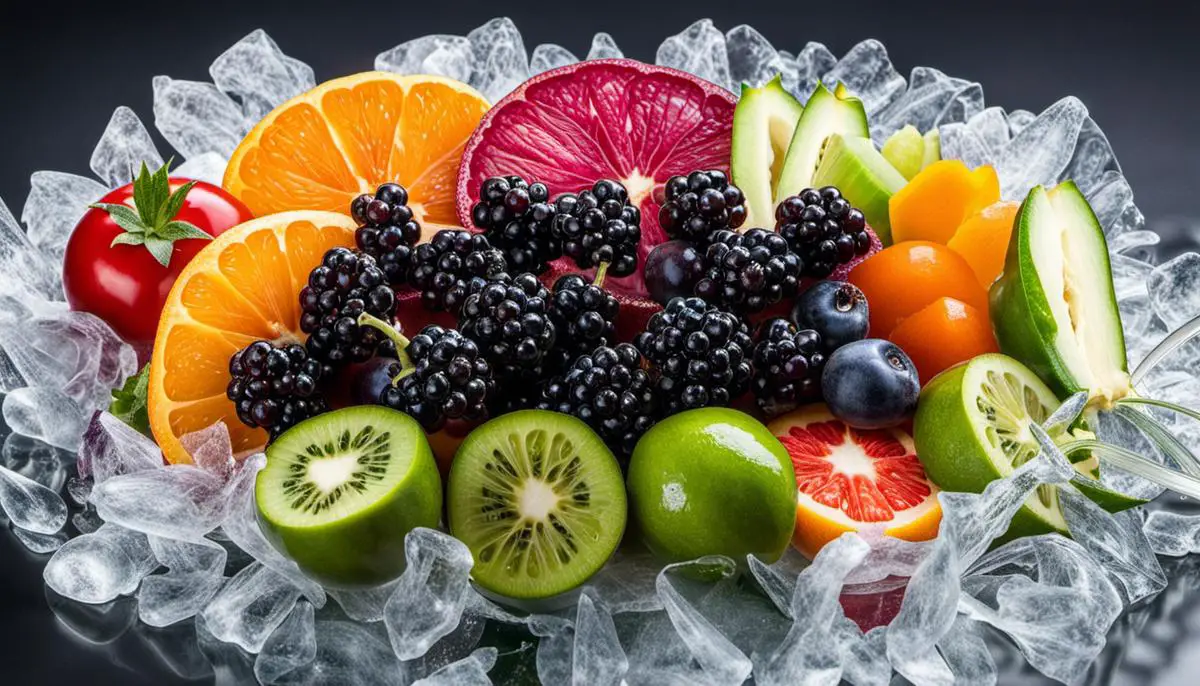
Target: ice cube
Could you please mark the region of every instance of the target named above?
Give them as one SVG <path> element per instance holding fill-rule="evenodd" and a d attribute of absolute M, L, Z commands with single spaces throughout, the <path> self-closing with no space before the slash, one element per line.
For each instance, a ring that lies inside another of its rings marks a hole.
<path fill-rule="evenodd" d="M 738 683 L 736 674 L 730 675 L 723 672 L 714 677 L 706 673 L 700 664 L 694 659 L 690 648 L 679 635 L 665 612 L 659 611 L 635 615 L 621 615 L 616 619 L 636 618 L 618 622 L 618 631 L 629 638 L 623 638 L 623 643 L 629 643 L 628 657 L 630 665 L 626 680 L 630 684 L 705 684 Z M 719 677 L 726 677 L 726 681 L 719 681 Z"/>
<path fill-rule="evenodd" d="M 702 19 L 692 24 L 680 33 L 666 39 L 659 47 L 656 54 L 656 64 L 686 71 L 726 89 L 732 89 L 733 85 L 730 75 L 730 67 L 725 37 L 714 25 L 710 19 Z"/>
<path fill-rule="evenodd" d="M 384 618 L 384 609 L 387 602 L 394 592 L 399 580 L 371 588 L 361 589 L 328 589 L 328 594 L 334 598 L 348 617 L 356 621 L 367 623 L 381 622 Z"/>
<path fill-rule="evenodd" d="M 451 632 L 458 624 L 469 597 L 470 586 L 469 573 L 473 564 L 471 553 L 463 543 L 441 532 L 418 527 L 407 534 L 405 544 L 407 566 L 385 608 L 384 622 L 395 653 L 402 660 L 414 659 L 423 655 L 437 640 Z"/>
<path fill-rule="evenodd" d="M 731 559 L 715 556 L 707 556 L 691 562 L 679 563 L 666 566 L 657 578 L 656 585 L 661 600 L 671 623 L 683 643 L 710 682 L 739 684 L 749 677 L 752 670 L 752 662 L 731 642 L 673 585 L 672 578 L 679 573 L 702 570 L 710 577 L 715 573 L 725 577 L 733 575 L 737 566 Z"/>
<path fill-rule="evenodd" d="M 47 554 L 58 550 L 69 538 L 66 533 L 62 532 L 50 534 L 36 533 L 13 526 L 12 531 L 16 538 L 30 551 L 39 554 Z"/>
<path fill-rule="evenodd" d="M 219 502 L 223 484 L 219 478 L 195 466 L 179 464 L 112 477 L 95 486 L 90 499 L 102 519 L 145 533 L 172 539 L 198 541 L 222 522 L 225 514 L 224 503 Z"/>
<path fill-rule="evenodd" d="M 175 175 L 182 177 L 204 181 L 218 186 L 222 184 L 228 160 L 220 154 L 215 152 L 207 152 L 189 158 L 173 171 Z"/>
<path fill-rule="evenodd" d="M 247 118 L 240 107 L 213 84 L 193 81 L 174 80 L 166 76 L 156 76 L 153 80 L 155 125 L 166 140 L 187 159 L 208 152 L 215 152 L 228 159 L 250 128 L 253 122 Z"/>
<path fill-rule="evenodd" d="M 4 397 L 2 410 L 5 423 L 14 431 L 43 441 L 49 444 L 68 450 L 77 450 L 87 423 L 83 410 L 75 401 L 56 389 L 41 386 L 15 389 Z"/>
<path fill-rule="evenodd" d="M 951 629 L 937 644 L 939 652 L 953 673 L 955 686 L 993 686 L 997 679 L 996 665 L 982 635 L 980 623 L 959 614 Z"/>
<path fill-rule="evenodd" d="M 579 61 L 577 57 L 564 47 L 554 44 L 541 44 L 536 46 L 530 58 L 529 67 L 531 76 L 556 68 L 573 64 Z"/>
<path fill-rule="evenodd" d="M 401 666 L 384 639 L 378 636 L 368 626 L 344 621 L 318 620 L 315 625 L 316 655 L 312 661 L 286 673 L 277 683 L 302 685 L 320 683 L 388 686 L 400 682 Z"/>
<path fill-rule="evenodd" d="M 484 632 L 487 620 L 483 617 L 470 612 L 464 612 L 457 626 L 449 633 L 433 644 L 422 657 L 402 662 L 403 674 L 402 681 L 412 681 L 429 676 L 440 669 L 469 656 L 477 647 Z M 376 632 L 386 632 L 385 625 L 375 625 Z"/>
<path fill-rule="evenodd" d="M 787 70 L 785 66 L 784 59 L 765 37 L 752 27 L 742 24 L 726 32 L 725 39 L 729 67 L 730 83 L 734 88 L 738 88 L 744 83 L 754 87 L 759 87 Z"/>
<path fill-rule="evenodd" d="M 905 79 L 894 68 L 883 45 L 875 39 L 867 39 L 855 45 L 822 78 L 827 85 L 842 83 L 854 95 L 862 99 L 867 114 L 873 117 L 899 96 L 905 88 Z"/>
<path fill-rule="evenodd" d="M 1186 252 L 1160 265 L 1153 270 L 1147 282 L 1152 306 L 1157 314 L 1169 328 L 1176 329 L 1200 314 L 1200 254 L 1193 252 Z"/>
<path fill-rule="evenodd" d="M 979 85 L 950 77 L 935 69 L 920 67 L 913 69 L 907 91 L 891 102 L 872 119 L 872 138 L 881 146 L 892 133 L 907 125 L 912 125 L 921 131 L 928 131 L 944 123 L 956 122 L 961 123 L 982 110 L 983 95 Z"/>
<path fill-rule="evenodd" d="M 1108 139 L 1093 119 L 1089 116 L 1083 122 L 1074 156 L 1068 164 L 1064 177 L 1073 180 L 1085 193 L 1098 182 L 1107 171 L 1121 172 Z"/>
<path fill-rule="evenodd" d="M 235 465 L 228 429 L 223 421 L 218 421 L 207 428 L 184 435 L 180 440 L 183 447 L 191 457 L 194 465 L 224 481 L 233 473 Z"/>
<path fill-rule="evenodd" d="M 891 577 L 909 578 L 929 553 L 932 546 L 932 541 L 911 541 L 880 534 L 870 536 L 863 534 L 870 546 L 870 551 L 865 559 L 859 566 L 849 573 L 845 581 L 846 585 L 875 583 Z"/>
<path fill-rule="evenodd" d="M 1074 488 L 1064 487 L 1059 491 L 1059 500 L 1066 520 L 1075 540 L 1080 541 L 1094 560 L 1098 561 L 1122 594 L 1127 606 L 1160 592 L 1166 585 L 1167 579 L 1143 530 L 1143 518 L 1139 513 L 1132 511 L 1110 514 Z"/>
<path fill-rule="evenodd" d="M 624 54 L 617 45 L 611 35 L 605 32 L 599 32 L 594 35 L 588 54 L 585 59 L 589 60 L 598 59 L 616 59 L 623 58 Z"/>
<path fill-rule="evenodd" d="M 1088 114 L 1087 108 L 1076 97 L 1068 96 L 1050 106 L 1018 133 L 1014 133 L 1012 141 L 997 155 L 996 170 L 1001 182 L 1002 198 L 1009 200 L 1022 200 L 1035 185 L 1052 186 L 1061 179 L 1064 171 L 1074 155 L 1081 127 Z"/>
<path fill-rule="evenodd" d="M 313 606 L 306 601 L 300 600 L 285 620 L 270 636 L 264 644 L 255 662 L 254 672 L 260 684 L 270 684 L 289 673 L 312 662 L 317 655 L 317 647 Z"/>
<path fill-rule="evenodd" d="M 631 553 L 619 550 L 612 562 L 604 567 L 588 581 L 588 587 L 596 600 L 614 614 L 625 612 L 644 612 L 661 609 L 662 605 L 656 590 L 656 579 L 663 566 L 649 553 Z"/>
<path fill-rule="evenodd" d="M 30 240 L 2 199 L 0 199 L 0 292 L 15 296 L 19 294 L 34 295 L 60 301 L 63 297 L 60 275 L 62 270 L 55 260 L 39 251 Z M 8 348 L 0 339 L 0 348 Z"/>
<path fill-rule="evenodd" d="M 1015 137 L 1036 119 L 1036 115 L 1026 110 L 1015 110 L 1008 115 L 1008 122 L 1010 130 L 1010 137 Z"/>
<path fill-rule="evenodd" d="M 493 683 L 487 674 L 495 665 L 498 655 L 497 649 L 492 647 L 477 649 L 469 656 L 442 668 L 430 675 L 415 682 L 412 686 L 489 686 Z M 581 682 L 586 684 L 591 682 Z"/>
<path fill-rule="evenodd" d="M 1112 233 L 1111 230 L 1133 202 L 1133 193 L 1127 181 L 1118 171 L 1107 171 L 1102 174 L 1085 193 L 1088 200 L 1102 227 L 1106 233 Z"/>
<path fill-rule="evenodd" d="M 581 686 L 620 684 L 629 667 L 629 662 L 620 643 L 612 616 L 585 592 L 579 596 L 573 624 L 555 627 L 540 640 L 537 657 L 537 670 L 542 683 L 569 683 Z"/>
<path fill-rule="evenodd" d="M 85 603 L 100 604 L 134 592 L 145 575 L 147 564 L 135 538 L 128 537 L 118 529 L 107 525 L 94 533 L 79 536 L 66 542 L 47 563 L 42 576 L 48 586 L 62 596 Z"/>
<path fill-rule="evenodd" d="M 793 95 L 802 101 L 806 101 L 824 76 L 832 69 L 837 62 L 836 58 L 825 45 L 817 42 L 808 42 L 795 59 L 798 76 L 798 82 L 793 91 Z"/>
<path fill-rule="evenodd" d="M 859 639 L 848 644 L 848 651 L 843 654 L 843 679 L 855 686 L 887 686 L 892 681 L 892 668 L 886 656 L 886 626 L 880 626 L 870 630 Z M 851 620 L 845 620 L 840 625 L 844 631 L 860 630 Z"/>
<path fill-rule="evenodd" d="M 1109 249 L 1111 253 L 1123 254 L 1141 261 L 1149 261 L 1156 253 L 1157 247 L 1161 241 L 1161 235 L 1153 231 L 1146 231 L 1132 231 L 1115 236 L 1112 240 L 1108 241 Z"/>
<path fill-rule="evenodd" d="M 132 109 L 120 105 L 113 113 L 107 126 L 91 157 L 90 168 L 110 189 L 132 182 L 144 162 L 152 171 L 162 166 L 163 160 L 145 126 Z"/>
<path fill-rule="evenodd" d="M 429 74 L 440 75 L 464 82 L 471 78 L 471 43 L 466 37 L 450 35 L 428 35 L 404 43 L 376 56 L 375 69 L 402 74 Z"/>
<path fill-rule="evenodd" d="M 4 439 L 3 447 L 0 451 L 0 466 L 6 467 L 48 488 L 56 493 L 60 492 L 66 479 L 67 467 L 74 461 L 71 455 L 36 439 L 18 434 L 10 434 Z"/>
<path fill-rule="evenodd" d="M 491 102 L 496 102 L 517 86 L 529 78 L 530 72 L 528 59 L 521 34 L 510 18 L 502 17 L 493 19 L 470 32 L 467 37 L 471 45 L 472 67 L 469 84 L 478 90 Z"/>
<path fill-rule="evenodd" d="M 939 128 L 941 159 L 955 159 L 960 160 L 968 167 L 973 169 L 985 165 L 994 163 L 994 155 L 983 140 L 965 124 L 957 123 L 950 123 Z"/>
<path fill-rule="evenodd" d="M 237 644 L 250 653 L 259 652 L 272 632 L 281 624 L 294 607 L 301 594 L 299 590 L 285 578 L 256 562 L 243 569 L 225 584 L 203 610 L 202 615 L 206 626 L 213 636 L 223 641 Z"/>
<path fill-rule="evenodd" d="M 204 609 L 225 582 L 225 577 L 204 572 L 182 572 L 148 576 L 144 579 L 138 592 L 140 620 L 149 626 L 164 627 L 192 618 Z"/>
<path fill-rule="evenodd" d="M 1003 109 L 998 107 L 988 107 L 970 117 L 967 123 L 968 128 L 975 133 L 978 137 L 987 147 L 989 151 L 995 152 L 1006 146 L 1011 139 L 1011 135 L 1006 116 Z"/>
<path fill-rule="evenodd" d="M 1159 555 L 1174 557 L 1181 557 L 1200 550 L 1200 516 L 1183 514 L 1168 511 L 1158 510 L 1150 513 L 1145 522 L 1143 530 L 1154 552 Z"/>
<path fill-rule="evenodd" d="M 315 84 L 313 70 L 304 63 L 284 55 L 275 42 L 261 29 L 257 29 L 224 52 L 210 65 L 209 72 L 217 88 L 237 98 L 242 104 L 243 113 L 250 122 L 257 122 L 279 104 L 312 88 Z"/>
<path fill-rule="evenodd" d="M 13 525 L 34 533 L 45 534 L 53 534 L 61 530 L 66 523 L 68 511 L 66 505 L 57 492 L 6 467 L 0 466 L 0 507 Z"/>
<path fill-rule="evenodd" d="M 218 684 L 248 684 L 255 683 L 254 664 L 256 657 L 235 644 L 224 641 L 212 635 L 205 624 L 202 616 L 198 616 L 194 622 L 197 644 L 205 659 L 211 665 L 213 672 L 213 683 Z"/>
<path fill-rule="evenodd" d="M 36 171 L 30 179 L 31 188 L 23 209 L 21 219 L 26 226 L 30 242 L 44 254 L 60 262 L 70 235 L 90 204 L 98 201 L 109 191 L 106 187 L 90 178 L 54 171 Z"/>
<path fill-rule="evenodd" d="M 107 412 L 99 412 L 94 418 L 86 433 L 79 459 L 79 469 L 81 476 L 92 476 L 95 484 L 99 484 L 114 476 L 161 468 L 164 464 L 161 451 L 155 442 Z M 87 490 L 90 496 L 93 486 Z"/>

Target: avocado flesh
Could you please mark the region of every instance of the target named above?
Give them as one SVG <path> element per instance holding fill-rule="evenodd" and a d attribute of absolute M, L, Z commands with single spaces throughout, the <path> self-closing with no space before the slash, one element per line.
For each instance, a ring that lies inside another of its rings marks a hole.
<path fill-rule="evenodd" d="M 731 151 L 731 169 L 733 181 L 746 196 L 747 215 L 746 226 L 771 227 L 774 222 L 774 207 L 772 193 L 781 175 L 787 150 L 804 108 L 781 84 L 779 76 L 758 89 L 742 85 L 742 93 L 734 114 Z"/>
<path fill-rule="evenodd" d="M 840 83 L 833 92 L 820 83 L 806 105 L 793 134 L 774 191 L 773 203 L 777 205 L 785 199 L 815 185 L 814 177 L 830 138 L 835 134 L 866 138 L 870 136 L 866 113 L 861 100 L 852 96 Z"/>

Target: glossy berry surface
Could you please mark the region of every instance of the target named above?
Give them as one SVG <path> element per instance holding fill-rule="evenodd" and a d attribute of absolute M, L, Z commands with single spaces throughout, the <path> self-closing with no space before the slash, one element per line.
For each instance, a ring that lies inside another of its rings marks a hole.
<path fill-rule="evenodd" d="M 309 336 L 306 343 L 308 354 L 323 364 L 327 375 L 333 368 L 352 362 L 362 362 L 374 355 L 385 338 L 379 330 L 358 325 L 358 317 L 365 312 L 386 321 L 392 321 L 395 307 L 395 295 L 382 271 L 369 255 L 344 248 L 335 248 L 325 253 L 322 263 L 310 272 L 308 283 L 301 291 L 299 297 L 302 313 L 300 322 L 301 330 Z"/>
<path fill-rule="evenodd" d="M 752 341 L 746 324 L 732 314 L 717 309 L 699 298 L 675 298 L 661 311 L 651 316 L 644 331 L 635 338 L 635 346 L 653 366 L 658 376 L 656 387 L 666 415 L 706 406 L 725 406 L 748 389 L 751 377 L 750 356 Z"/>
<path fill-rule="evenodd" d="M 776 207 L 776 232 L 785 238 L 792 250 L 800 256 L 804 265 L 803 276 L 815 278 L 824 278 L 830 275 L 837 266 L 851 261 L 857 256 L 865 255 L 871 249 L 871 238 L 866 229 L 865 217 L 861 211 L 852 207 L 837 188 L 830 186 L 819 189 L 806 189 L 797 195 L 786 198 Z"/>
<path fill-rule="evenodd" d="M 711 242 L 705 253 L 706 270 L 704 275 L 695 285 L 694 293 L 709 302 L 739 314 L 755 313 L 794 295 L 797 291 L 802 268 L 802 262 L 779 234 L 763 229 L 751 229 L 743 233 L 726 230 L 719 231 L 711 236 Z"/>
<path fill-rule="evenodd" d="M 472 207 L 472 219 L 476 227 L 482 230 L 493 246 L 503 251 L 510 269 L 514 272 L 529 272 L 540 274 L 547 270 L 551 261 L 561 256 L 563 246 L 552 230 L 555 208 L 549 201 L 549 191 L 545 184 L 528 182 L 520 176 L 491 177 L 481 184 L 479 201 Z"/>
<path fill-rule="evenodd" d="M 659 210 L 659 223 L 670 238 L 687 240 L 701 246 L 707 245 L 711 235 L 717 231 L 738 228 L 745 222 L 747 214 L 744 195 L 740 189 L 730 183 L 725 173 L 718 170 L 695 171 L 686 176 L 676 176 L 669 178 L 664 187 L 666 201 Z"/>
<path fill-rule="evenodd" d="M 601 179 L 594 184 L 592 189 L 575 194 L 562 194 L 555 202 L 554 234 L 561 240 L 563 254 L 571 258 L 579 268 L 586 269 L 608 263 L 607 274 L 617 277 L 628 276 L 637 269 L 641 214 L 636 206 L 629 204 L 628 193 L 623 185 L 613 180 Z"/>
<path fill-rule="evenodd" d="M 491 363 L 497 378 L 502 382 L 533 383 L 544 374 L 544 364 L 554 345 L 557 332 L 549 314 L 550 293 L 533 274 L 524 273 L 511 278 L 505 276 L 489 282 L 474 282 L 463 306 L 460 321 L 460 332 L 477 344 L 483 357 Z"/>
<path fill-rule="evenodd" d="M 829 353 L 846 344 L 866 338 L 870 325 L 868 300 L 859 288 L 847 282 L 831 281 L 820 281 L 795 298 L 791 313 L 793 322 L 800 328 L 814 329 L 821 332 L 825 352 Z"/>
<path fill-rule="evenodd" d="M 657 421 L 657 403 L 650 377 L 642 367 L 642 356 L 632 344 L 622 343 L 614 347 L 602 346 L 575 360 L 564 376 L 553 379 L 547 384 L 538 407 L 576 416 L 589 425 L 622 460 L 627 460 L 640 437 Z"/>
<path fill-rule="evenodd" d="M 411 370 L 405 369 L 400 361 L 394 361 L 387 367 L 387 375 L 393 381 L 384 387 L 377 400 L 380 404 L 408 414 L 418 421 L 427 432 L 437 431 L 449 420 L 459 419 L 476 421 L 488 418 L 488 403 L 496 391 L 491 366 L 480 354 L 476 344 L 455 330 L 429 324 L 412 338 L 405 351 L 412 364 Z"/>
<path fill-rule="evenodd" d="M 799 329 L 793 323 L 780 317 L 763 323 L 759 328 L 752 354 L 752 390 L 761 409 L 770 416 L 789 411 L 801 404 L 819 401 L 821 397 L 821 377 L 826 361 L 820 332 L 810 329 Z"/>
<path fill-rule="evenodd" d="M 414 249 L 421 236 L 421 228 L 408 205 L 408 193 L 404 186 L 394 183 L 380 185 L 374 194 L 363 194 L 356 197 L 351 205 L 351 216 L 359 225 L 355 237 L 358 249 L 374 258 L 390 284 L 397 286 L 406 282 Z"/>
<path fill-rule="evenodd" d="M 615 324 L 620 308 L 619 302 L 607 291 L 578 274 L 567 274 L 558 279 L 551 290 L 550 313 L 556 328 L 556 338 L 555 349 L 560 359 L 558 369 L 565 369 L 576 357 L 590 353 L 599 346 L 616 343 L 616 329 Z"/>
<path fill-rule="evenodd" d="M 893 343 L 880 339 L 865 339 L 847 344 L 834 352 L 826 363 L 821 382 L 824 399 L 831 412 L 848 425 L 860 429 L 879 429 L 898 425 L 910 417 L 916 410 L 920 388 L 916 367 L 906 353 Z"/>
<path fill-rule="evenodd" d="M 646 257 L 644 268 L 644 281 L 647 290 L 655 301 L 664 306 L 675 297 L 690 297 L 694 292 L 695 286 L 704 275 L 706 268 L 703 251 L 690 242 L 683 240 L 671 240 L 657 245 Z"/>
<path fill-rule="evenodd" d="M 272 441 L 286 430 L 299 422 L 327 411 L 327 404 L 316 388 L 323 372 L 321 363 L 309 357 L 307 350 L 297 343 L 278 346 L 260 339 L 234 354 L 230 359 L 229 370 L 231 378 L 226 391 L 227 398 L 234 403 L 238 418 L 248 426 L 266 429 Z"/>
<path fill-rule="evenodd" d="M 474 283 L 481 284 L 493 275 L 506 271 L 506 263 L 503 253 L 491 245 L 486 236 L 461 229 L 448 229 L 437 232 L 429 242 L 418 245 L 414 253 L 409 279 L 409 284 L 421 292 L 421 304 L 427 310 L 435 312 L 444 311 L 457 314 L 465 301 L 469 287 Z"/>

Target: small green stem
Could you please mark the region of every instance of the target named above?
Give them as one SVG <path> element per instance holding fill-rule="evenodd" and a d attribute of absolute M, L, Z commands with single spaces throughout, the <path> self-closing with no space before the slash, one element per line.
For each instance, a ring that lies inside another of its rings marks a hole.
<path fill-rule="evenodd" d="M 1143 405 L 1157 407 L 1173 411 L 1191 418 L 1200 422 L 1200 412 L 1170 402 L 1148 398 L 1136 397 L 1127 397 L 1117 402 L 1117 406 L 1128 405 Z"/>
<path fill-rule="evenodd" d="M 397 358 L 401 365 L 401 372 L 391 380 L 393 384 L 415 371 L 415 366 L 407 352 L 410 341 L 397 330 L 387 322 L 365 312 L 359 315 L 357 322 L 360 326 L 366 326 L 377 329 L 386 335 L 396 346 Z"/>
<path fill-rule="evenodd" d="M 593 285 L 598 287 L 602 287 L 610 264 L 609 262 L 603 262 L 598 265 L 594 278 Z"/>

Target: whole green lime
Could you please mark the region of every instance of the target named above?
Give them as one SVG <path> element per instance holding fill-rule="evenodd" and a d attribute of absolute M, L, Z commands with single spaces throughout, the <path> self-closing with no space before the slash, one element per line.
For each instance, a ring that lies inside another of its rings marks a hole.
<path fill-rule="evenodd" d="M 725 408 L 705 408 L 679 413 L 657 424 L 644 435 L 633 452 L 627 477 L 631 514 L 647 547 L 657 556 L 672 563 L 720 553 L 742 563 L 750 553 L 767 562 L 777 560 L 789 545 L 795 521 L 796 483 L 791 459 L 783 446 L 762 423 L 745 413 Z"/>

